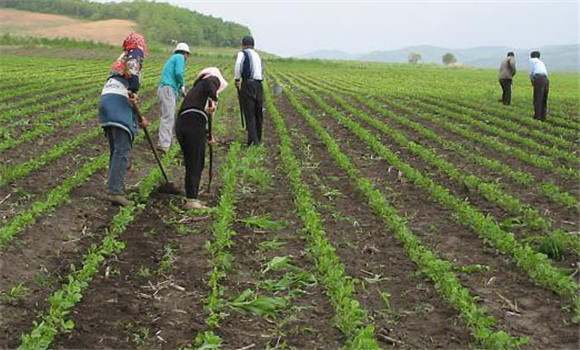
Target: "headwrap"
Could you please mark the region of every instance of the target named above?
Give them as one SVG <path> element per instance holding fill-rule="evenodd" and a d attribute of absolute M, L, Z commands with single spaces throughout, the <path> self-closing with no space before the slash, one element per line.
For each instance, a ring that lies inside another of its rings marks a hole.
<path fill-rule="evenodd" d="M 143 36 L 135 32 L 132 32 L 124 39 L 123 44 L 123 50 L 128 51 L 132 49 L 137 49 L 137 48 L 142 50 L 145 57 L 148 55 L 147 45 L 146 40 Z"/>
<path fill-rule="evenodd" d="M 146 41 L 143 36 L 135 32 L 133 32 L 126 37 L 123 42 L 123 51 L 117 60 L 111 65 L 111 74 L 117 74 L 128 78 L 132 75 L 139 75 L 143 58 L 148 54 Z M 137 52 L 129 53 L 130 50 L 134 50 L 138 49 L 142 51 L 142 55 Z"/>
<path fill-rule="evenodd" d="M 217 77 L 220 83 L 220 85 L 217 91 L 217 94 L 221 93 L 221 92 L 227 88 L 228 84 L 221 74 L 220 70 L 216 67 L 209 67 L 204 69 L 197 75 L 197 76 L 195 80 L 196 81 L 208 78 L 209 76 Z"/>

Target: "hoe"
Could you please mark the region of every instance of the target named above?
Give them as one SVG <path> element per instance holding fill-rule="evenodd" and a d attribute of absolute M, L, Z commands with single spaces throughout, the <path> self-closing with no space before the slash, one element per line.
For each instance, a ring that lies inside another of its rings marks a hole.
<path fill-rule="evenodd" d="M 165 183 L 159 186 L 158 191 L 161 193 L 175 194 L 179 194 L 181 192 L 174 183 L 169 181 L 168 177 L 164 169 L 159 156 L 155 148 L 152 140 L 147 128 L 143 128 L 144 132 L 147 139 L 150 147 L 153 153 L 159 167 L 165 180 Z M 133 104 L 133 110 L 137 115 L 140 122 L 143 118 L 136 104 Z"/>

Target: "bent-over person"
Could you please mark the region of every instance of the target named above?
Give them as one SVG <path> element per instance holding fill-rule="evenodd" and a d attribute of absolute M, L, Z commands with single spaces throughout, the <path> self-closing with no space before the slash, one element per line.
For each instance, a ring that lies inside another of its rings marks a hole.
<path fill-rule="evenodd" d="M 114 204 L 122 206 L 132 205 L 134 203 L 125 197 L 125 175 L 130 163 L 130 155 L 133 142 L 137 132 L 137 126 L 146 127 L 148 122 L 145 118 L 140 122 L 131 105 L 137 101 L 137 93 L 140 87 L 140 78 L 143 61 L 147 54 L 147 47 L 145 38 L 137 33 L 132 33 L 123 41 L 123 53 L 113 64 L 108 78 L 102 90 L 99 108 L 99 122 L 108 140 L 110 151 L 109 166 L 107 187 L 109 200 Z"/>
<path fill-rule="evenodd" d="M 175 126 L 177 139 L 179 143 L 184 157 L 185 173 L 185 190 L 186 194 L 185 209 L 204 209 L 208 207 L 198 199 L 201 176 L 204 167 L 206 143 L 215 144 L 215 140 L 211 134 L 209 140 L 207 128 L 211 129 L 212 115 L 216 109 L 219 95 L 228 85 L 217 67 L 209 67 L 199 73 L 192 87 L 187 93 L 180 108 Z"/>

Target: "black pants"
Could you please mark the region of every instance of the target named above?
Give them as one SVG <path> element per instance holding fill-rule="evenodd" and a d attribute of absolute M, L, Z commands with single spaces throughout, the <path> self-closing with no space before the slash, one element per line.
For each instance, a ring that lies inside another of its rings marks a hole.
<path fill-rule="evenodd" d="M 499 82 L 502 88 L 502 103 L 505 105 L 510 105 L 511 103 L 511 91 L 512 79 L 500 79 Z"/>
<path fill-rule="evenodd" d="M 549 89 L 549 81 L 546 75 L 535 75 L 532 80 L 533 88 L 534 86 L 533 96 L 534 114 L 534 118 L 538 120 L 545 120 L 547 111 L 547 104 Z"/>
<path fill-rule="evenodd" d="M 240 100 L 246 124 L 248 138 L 247 145 L 257 145 L 261 143 L 262 135 L 263 113 L 262 114 L 263 100 L 263 89 L 261 81 L 253 80 L 243 80 L 242 83 L 240 93 Z"/>
<path fill-rule="evenodd" d="M 205 158 L 205 150 L 207 141 L 206 128 L 206 120 L 204 115 L 194 112 L 178 115 L 175 126 L 176 136 L 181 148 L 183 154 L 185 167 L 185 183 L 186 197 L 189 199 L 197 199 L 198 195 L 202 171 L 203 171 Z"/>

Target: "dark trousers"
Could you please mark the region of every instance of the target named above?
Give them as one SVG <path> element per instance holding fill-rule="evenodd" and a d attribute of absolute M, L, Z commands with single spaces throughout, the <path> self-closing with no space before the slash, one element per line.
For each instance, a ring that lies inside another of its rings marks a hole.
<path fill-rule="evenodd" d="M 511 103 L 511 91 L 512 79 L 500 79 L 499 82 L 502 88 L 502 103 L 505 105 L 510 105 Z"/>
<path fill-rule="evenodd" d="M 534 118 L 538 120 L 545 120 L 547 111 L 547 104 L 549 89 L 549 82 L 548 78 L 544 75 L 535 75 L 532 80 L 533 88 L 534 86 L 533 96 L 534 114 Z"/>
<path fill-rule="evenodd" d="M 247 145 L 257 145 L 261 143 L 262 135 L 263 113 L 262 114 L 263 100 L 263 89 L 261 81 L 253 80 L 243 80 L 242 83 L 240 93 L 240 100 L 246 124 L 248 138 Z"/>
<path fill-rule="evenodd" d="M 206 119 L 201 113 L 192 112 L 178 116 L 175 126 L 176 136 L 181 148 L 183 154 L 185 167 L 185 183 L 186 197 L 189 199 L 197 199 L 198 197 L 201 175 L 204 167 L 205 155 L 205 150 L 207 141 L 206 128 Z"/>
<path fill-rule="evenodd" d="M 125 178 L 130 155 L 132 147 L 132 142 L 128 132 L 120 128 L 112 126 L 104 127 L 105 134 L 108 140 L 110 150 L 108 179 L 108 192 L 111 194 L 124 194 L 125 190 Z"/>

